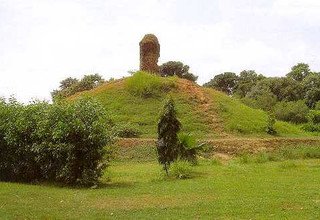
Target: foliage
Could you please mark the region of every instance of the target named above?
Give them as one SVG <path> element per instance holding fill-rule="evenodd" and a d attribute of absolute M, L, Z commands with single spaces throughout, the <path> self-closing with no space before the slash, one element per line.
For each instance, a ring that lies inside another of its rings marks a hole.
<path fill-rule="evenodd" d="M 198 76 L 196 76 L 193 74 L 189 72 L 190 67 L 188 65 L 184 65 L 182 62 L 178 61 L 170 61 L 163 64 L 160 67 L 159 66 L 161 75 L 165 77 L 170 76 L 177 76 L 194 82 L 197 80 Z"/>
<path fill-rule="evenodd" d="M 177 160 L 172 163 L 170 170 L 171 176 L 172 174 L 175 178 L 184 179 L 190 178 L 192 174 L 192 168 L 189 162 L 184 160 Z"/>
<path fill-rule="evenodd" d="M 180 151 L 179 156 L 180 154 L 180 159 L 185 160 L 193 164 L 197 164 L 197 155 L 198 151 L 202 149 L 204 145 L 204 144 L 197 145 L 197 142 L 195 138 L 189 134 L 181 133 L 179 133 L 178 136 L 180 144 Z"/>
<path fill-rule="evenodd" d="M 58 101 L 75 94 L 75 93 L 92 89 L 100 85 L 106 81 L 98 74 L 89 74 L 91 75 L 86 75 L 80 80 L 79 80 L 75 78 L 69 77 L 61 81 L 60 84 L 59 89 L 53 91 L 51 94 L 53 101 Z"/>
<path fill-rule="evenodd" d="M 101 163 L 104 155 L 104 146 L 111 141 L 111 137 L 107 132 L 108 119 L 103 109 L 97 102 L 87 99 L 82 99 L 73 103 L 55 104 L 51 105 L 44 102 L 35 102 L 28 105 L 23 105 L 18 103 L 14 100 L 10 100 L 8 103 L 2 102 L 0 106 L 0 120 L 6 123 L 1 123 L 0 170 L 0 179 L 7 181 L 28 181 L 45 180 L 70 184 L 90 185 L 96 182 L 101 175 L 105 165 Z"/>
<path fill-rule="evenodd" d="M 163 112 L 161 114 L 158 124 L 158 136 L 157 147 L 158 159 L 159 163 L 163 165 L 164 169 L 168 176 L 168 169 L 171 163 L 177 159 L 179 155 L 179 144 L 178 135 L 177 135 L 181 128 L 181 123 L 177 118 L 174 102 L 171 98 L 167 100 L 164 106 Z"/>
<path fill-rule="evenodd" d="M 309 108 L 308 108 L 303 100 L 300 100 L 300 101 L 293 102 L 295 101 L 289 102 L 280 102 L 275 105 L 274 110 L 275 115 L 277 119 L 285 121 L 289 121 L 295 123 L 303 123 L 307 121 L 307 115 L 309 111 Z"/>
<path fill-rule="evenodd" d="M 138 127 L 130 123 L 126 123 L 128 124 L 118 125 L 117 125 L 115 129 L 116 129 L 116 136 L 123 138 L 135 138 L 140 137 L 141 133 L 141 132 Z"/>
<path fill-rule="evenodd" d="M 265 78 L 263 75 L 259 74 L 259 75 L 253 70 L 245 70 L 241 72 L 240 71 L 237 84 L 235 88 L 235 93 L 238 97 L 242 98 L 246 96 L 251 90 L 254 85 L 255 85 L 261 80 Z"/>
<path fill-rule="evenodd" d="M 237 82 L 238 78 L 236 74 L 232 72 L 225 72 L 215 76 L 214 78 L 207 83 L 206 83 L 202 86 L 209 87 L 210 87 L 220 91 L 224 92 L 229 95 L 232 95 L 237 84 Z"/>
<path fill-rule="evenodd" d="M 164 80 L 160 77 L 156 75 L 145 72 L 140 71 L 138 72 L 137 72 L 131 77 L 126 81 L 126 86 L 128 91 L 133 94 L 144 98 L 156 97 L 161 95 L 162 93 L 170 91 L 171 89 L 175 87 L 175 79 L 173 78 L 169 78 Z"/>
<path fill-rule="evenodd" d="M 311 73 L 310 69 L 308 64 L 302 63 L 298 63 L 298 64 L 292 67 L 290 72 L 287 75 L 287 77 L 291 78 L 297 81 L 301 81 Z"/>
<path fill-rule="evenodd" d="M 266 128 L 266 132 L 271 135 L 276 135 L 277 133 L 276 128 L 275 130 L 275 125 L 276 121 L 275 117 L 271 112 L 268 116 L 267 126 Z"/>
<path fill-rule="evenodd" d="M 277 97 L 271 92 L 270 88 L 263 84 L 263 80 L 256 84 L 252 89 L 242 100 L 244 103 L 254 108 L 258 108 L 267 111 L 271 111 L 273 107 L 276 103 L 277 101 Z"/>
<path fill-rule="evenodd" d="M 274 161 L 296 160 L 299 159 L 320 159 L 320 147 L 318 146 L 309 146 L 299 145 L 297 146 L 285 146 L 275 150 L 269 151 L 265 150 L 257 153 L 248 154 L 250 153 L 244 153 L 240 154 L 236 160 L 243 164 L 254 163 L 264 163 Z"/>
<path fill-rule="evenodd" d="M 309 75 L 303 80 L 302 84 L 304 88 L 305 92 L 305 97 L 307 105 L 311 108 L 314 108 L 317 102 L 320 101 L 320 74 L 318 73 L 314 73 Z"/>
<path fill-rule="evenodd" d="M 307 115 L 308 123 L 303 126 L 303 127 L 306 131 L 313 132 L 320 132 L 320 110 L 310 110 L 309 114 Z"/>

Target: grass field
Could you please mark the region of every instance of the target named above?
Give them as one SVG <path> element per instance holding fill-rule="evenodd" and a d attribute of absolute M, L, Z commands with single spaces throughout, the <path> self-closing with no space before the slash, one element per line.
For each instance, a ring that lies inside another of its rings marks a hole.
<path fill-rule="evenodd" d="M 238 158 L 222 164 L 218 163 L 214 160 L 201 160 L 198 166 L 193 167 L 194 171 L 193 178 L 181 180 L 164 177 L 160 166 L 155 162 L 114 162 L 102 179 L 103 185 L 96 189 L 75 189 L 49 185 L 35 185 L 12 183 L 0 183 L 0 219 L 214 219 L 320 219 L 320 192 L 319 188 L 320 176 L 320 159 L 315 159 L 283 160 L 285 161 L 259 163 L 255 162 L 243 163 Z"/>
<path fill-rule="evenodd" d="M 74 99 L 83 95 L 94 97 L 102 103 L 115 123 L 121 125 L 129 123 L 133 124 L 141 130 L 143 138 L 152 138 L 156 137 L 157 125 L 158 119 L 166 98 L 171 96 L 175 101 L 179 119 L 183 125 L 182 130 L 187 133 L 191 133 L 197 138 L 206 139 L 233 136 L 272 137 L 266 133 L 266 129 L 268 117 L 266 112 L 248 107 L 235 98 L 232 98 L 221 92 L 206 88 L 200 86 L 187 80 L 171 77 L 166 78 L 160 77 L 146 73 L 139 72 L 130 77 L 126 78 L 104 84 L 94 89 L 75 95 L 69 99 Z M 320 133 L 308 133 L 301 129 L 300 126 L 285 122 L 277 121 L 275 127 L 280 137 L 302 137 L 316 135 Z"/>

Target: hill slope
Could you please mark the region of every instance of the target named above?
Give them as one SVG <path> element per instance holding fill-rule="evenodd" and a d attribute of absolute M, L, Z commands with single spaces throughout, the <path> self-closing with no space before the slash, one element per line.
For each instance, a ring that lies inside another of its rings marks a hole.
<path fill-rule="evenodd" d="M 257 136 L 261 137 L 268 136 L 265 131 L 267 123 L 268 114 L 263 111 L 251 108 L 246 106 L 239 101 L 213 89 L 204 88 L 187 80 L 174 77 L 164 78 L 142 72 L 138 72 L 132 76 L 104 84 L 92 90 L 76 94 L 70 98 L 74 99 L 84 95 L 97 98 L 106 108 L 114 122 L 118 124 L 123 124 L 130 123 L 136 125 L 143 133 L 142 137 L 156 137 L 157 125 L 158 118 L 163 106 L 165 99 L 170 96 L 175 100 L 179 119 L 181 120 L 184 132 L 191 133 L 198 138 L 227 138 L 233 136 Z M 279 136 L 292 137 L 311 136 L 311 134 L 303 131 L 296 125 L 278 121 L 275 126 Z"/>

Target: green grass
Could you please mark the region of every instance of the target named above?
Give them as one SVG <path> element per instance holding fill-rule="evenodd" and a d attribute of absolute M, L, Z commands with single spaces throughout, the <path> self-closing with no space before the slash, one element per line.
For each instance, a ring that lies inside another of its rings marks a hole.
<path fill-rule="evenodd" d="M 267 116 L 266 112 L 248 107 L 236 99 L 229 97 L 223 93 L 197 86 L 191 82 L 174 77 L 165 78 L 142 72 L 137 72 L 133 76 L 105 84 L 95 89 L 77 94 L 72 99 L 82 95 L 92 96 L 96 98 L 105 106 L 111 117 L 116 124 L 124 125 L 130 123 L 139 128 L 142 133 L 142 137 L 156 137 L 157 125 L 159 115 L 163 107 L 165 100 L 170 96 L 175 100 L 178 116 L 182 123 L 184 132 L 191 133 L 197 138 L 214 138 L 219 137 L 221 129 L 215 130 L 210 123 L 212 117 L 216 117 L 222 121 L 217 123 L 213 126 L 220 126 L 227 133 L 238 136 L 270 136 L 266 134 Z M 298 137 L 311 136 L 312 134 L 302 130 L 299 126 L 284 122 L 276 122 L 275 127 L 279 136 L 292 137 Z M 209 100 L 207 103 L 202 98 Z"/>
<path fill-rule="evenodd" d="M 319 189 L 320 175 L 320 159 L 310 159 L 302 160 L 247 164 L 231 163 L 224 165 L 219 165 L 209 160 L 201 160 L 199 166 L 192 167 L 197 175 L 190 179 L 181 180 L 164 178 L 159 165 L 155 162 L 114 162 L 108 172 L 101 181 L 105 181 L 111 176 L 111 181 L 97 189 L 79 189 L 65 188 L 49 185 L 33 185 L 13 183 L 0 183 L 0 219 L 211 219 L 215 218 L 220 219 L 320 219 L 320 193 Z"/>
<path fill-rule="evenodd" d="M 226 130 L 242 135 L 257 136 L 268 136 L 266 133 L 266 129 L 268 117 L 268 114 L 262 110 L 252 108 L 245 105 L 239 100 L 231 98 L 220 92 L 211 90 L 210 93 L 213 98 L 218 106 L 219 113 L 224 120 L 224 123 Z M 277 132 L 277 136 L 290 137 L 297 137 L 317 135 L 316 133 L 314 134 L 307 132 L 303 130 L 298 126 L 287 122 L 277 121 L 275 125 L 275 128 Z"/>
<path fill-rule="evenodd" d="M 297 146 L 291 146 L 281 147 L 275 150 L 263 151 L 253 154 L 248 153 L 246 152 L 242 153 L 237 157 L 236 161 L 243 164 L 254 163 L 264 163 L 272 161 L 283 161 L 287 160 L 308 159 L 320 159 L 320 147 L 315 145 L 316 146 L 299 145 Z"/>
<path fill-rule="evenodd" d="M 92 96 L 98 99 L 106 108 L 114 122 L 118 124 L 125 124 L 130 123 L 137 126 L 142 133 L 141 137 L 156 137 L 158 118 L 166 99 L 170 96 L 174 99 L 178 113 L 178 116 L 183 125 L 182 130 L 188 133 L 191 133 L 201 138 L 206 138 L 215 137 L 215 133 L 208 132 L 210 129 L 202 112 L 197 112 L 197 100 L 192 100 L 188 95 L 178 92 L 176 87 L 174 86 L 178 79 L 174 77 L 162 78 L 154 75 L 142 73 L 138 73 L 131 77 L 118 81 L 100 86 L 96 89 L 81 93 L 80 95 Z M 145 91 L 149 91 L 152 86 L 153 89 L 155 85 L 155 92 L 146 97 L 143 95 Z"/>

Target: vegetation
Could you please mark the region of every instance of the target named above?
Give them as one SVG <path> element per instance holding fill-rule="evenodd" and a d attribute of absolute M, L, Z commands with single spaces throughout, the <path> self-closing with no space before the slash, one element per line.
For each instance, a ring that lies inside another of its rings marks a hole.
<path fill-rule="evenodd" d="M 58 182 L 69 184 L 91 185 L 97 182 L 105 167 L 105 164 L 101 162 L 104 157 L 104 148 L 106 144 L 110 143 L 111 137 L 107 132 L 108 120 L 102 107 L 96 101 L 85 99 L 81 99 L 76 102 L 72 103 L 55 104 L 51 105 L 44 102 L 35 102 L 28 105 L 23 105 L 13 100 L 6 102 L 1 100 L 0 105 L 0 180 L 5 181 L 23 181 L 27 182 L 44 181 Z"/>
<path fill-rule="evenodd" d="M 180 153 L 180 149 L 178 137 L 178 132 L 180 131 L 181 125 L 180 121 L 176 118 L 176 112 L 173 100 L 170 98 L 166 103 L 163 110 L 158 123 L 158 136 L 157 147 L 158 159 L 159 163 L 163 165 L 165 171 L 168 176 L 168 170 L 171 163 L 178 159 Z"/>
<path fill-rule="evenodd" d="M 188 65 L 184 65 L 182 62 L 178 61 L 170 61 L 163 64 L 159 67 L 160 69 L 161 76 L 165 77 L 172 76 L 177 76 L 177 77 L 186 79 L 194 82 L 197 81 L 198 76 L 196 76 L 192 73 L 189 72 L 190 67 Z"/>
<path fill-rule="evenodd" d="M 141 132 L 138 127 L 130 123 L 126 123 L 128 124 L 120 125 L 116 125 L 114 129 L 115 129 L 115 136 L 123 138 L 136 138 L 140 137 L 141 133 Z"/>
<path fill-rule="evenodd" d="M 175 80 L 174 78 L 166 79 L 162 79 L 159 77 L 155 75 L 140 71 L 136 73 L 126 81 L 126 86 L 128 91 L 133 94 L 144 98 L 156 97 L 160 96 L 164 93 L 168 92 L 171 89 L 175 87 Z"/>
<path fill-rule="evenodd" d="M 162 175 L 159 175 L 159 165 L 154 162 L 113 162 L 101 181 L 106 184 L 94 189 L 85 189 L 63 188 L 52 185 L 35 185 L 0 182 L 0 218 L 5 219 L 96 219 L 104 218 L 127 219 L 173 219 L 178 218 L 191 219 L 200 218 L 204 219 L 219 216 L 224 219 L 247 219 L 251 218 L 258 219 L 319 219 L 319 186 L 320 176 L 319 167 L 320 163 L 319 159 L 300 159 L 271 162 L 242 164 L 234 160 L 217 166 L 216 160 L 201 160 L 198 166 L 192 167 L 194 178 L 179 180 L 164 180 Z"/>
<path fill-rule="evenodd" d="M 298 124 L 302 124 L 307 122 L 307 116 L 310 110 L 315 109 L 317 104 L 320 100 L 320 73 L 311 71 L 308 64 L 303 63 L 299 63 L 292 67 L 290 72 L 284 77 L 266 77 L 257 74 L 253 71 L 242 71 L 238 76 L 234 73 L 227 72 L 222 74 L 217 75 L 209 82 L 203 85 L 216 89 L 238 98 L 248 106 L 270 112 L 275 115 L 278 120 L 286 121 Z M 308 131 L 315 131 L 318 129 L 312 129 L 310 125 L 306 126 L 302 126 Z"/>
<path fill-rule="evenodd" d="M 61 81 L 60 84 L 59 89 L 55 90 L 51 92 L 52 100 L 54 101 L 58 101 L 66 98 L 78 92 L 89 90 L 94 88 L 104 83 L 106 81 L 98 74 L 92 74 L 90 75 L 86 75 L 80 80 L 79 80 L 75 78 L 69 77 Z"/>

